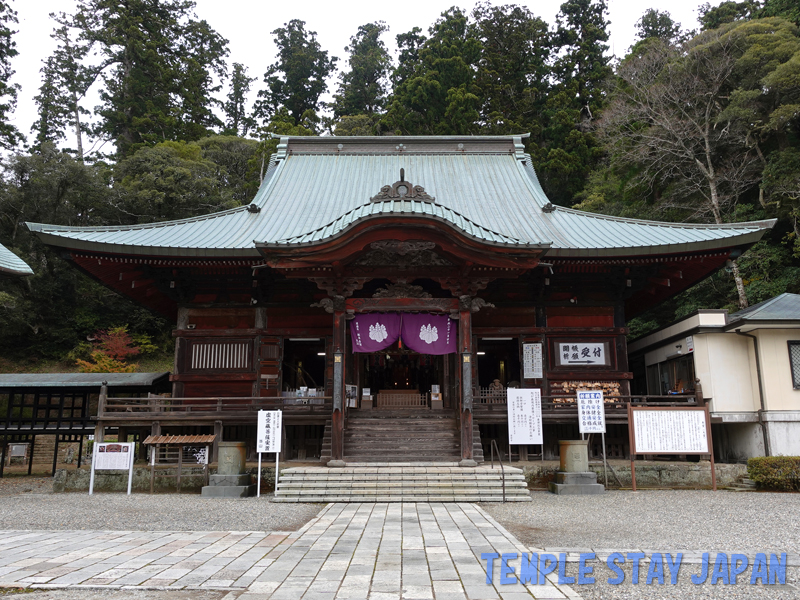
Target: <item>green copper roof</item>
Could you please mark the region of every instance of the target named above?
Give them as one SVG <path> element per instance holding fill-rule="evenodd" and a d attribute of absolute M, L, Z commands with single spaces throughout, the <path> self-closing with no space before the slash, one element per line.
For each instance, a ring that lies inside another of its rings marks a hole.
<path fill-rule="evenodd" d="M 754 305 L 730 315 L 728 320 L 731 324 L 744 321 L 800 321 L 800 294 L 784 293 L 773 298 Z"/>
<path fill-rule="evenodd" d="M 723 225 L 687 225 L 610 217 L 561 208 L 552 210 L 535 174 L 530 157 L 524 153 L 521 136 L 431 137 L 282 137 L 267 176 L 252 203 L 260 210 L 254 213 L 243 207 L 212 215 L 171 222 L 125 227 L 73 228 L 38 224 L 28 224 L 48 244 L 76 249 L 127 254 L 203 257 L 259 256 L 256 246 L 312 245 L 338 236 L 360 222 L 394 214 L 439 220 L 486 244 L 529 248 L 548 248 L 547 257 L 626 256 L 701 251 L 755 243 L 775 221 L 764 221 Z M 406 182 L 422 187 L 432 201 L 406 199 L 371 202 L 383 187 L 399 181 L 401 168 Z"/>
<path fill-rule="evenodd" d="M 0 274 L 14 275 L 19 276 L 31 275 L 34 273 L 29 266 L 15 254 L 1 244 L 0 245 Z"/>

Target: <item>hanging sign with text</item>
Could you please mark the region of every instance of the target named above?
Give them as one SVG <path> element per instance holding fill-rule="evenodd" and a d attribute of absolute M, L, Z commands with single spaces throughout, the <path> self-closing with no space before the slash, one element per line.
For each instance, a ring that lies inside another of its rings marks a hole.
<path fill-rule="evenodd" d="M 541 390 L 537 388 L 527 389 L 507 388 L 507 401 L 509 436 L 509 444 L 519 445 L 538 444 L 543 444 L 541 402 Z"/>
<path fill-rule="evenodd" d="M 591 390 L 577 390 L 577 402 L 579 421 L 579 432 L 583 434 L 586 433 L 605 433 L 606 429 L 605 424 L 605 414 L 603 392 Z"/>
<path fill-rule="evenodd" d="M 525 379 L 541 379 L 543 376 L 543 345 L 540 343 L 523 343 L 523 357 L 524 373 L 523 375 Z"/>
<path fill-rule="evenodd" d="M 557 346 L 556 364 L 559 366 L 576 365 L 588 366 L 595 365 L 605 365 L 609 364 L 607 360 L 607 343 L 603 342 L 559 342 Z"/>
<path fill-rule="evenodd" d="M 281 451 L 282 426 L 282 411 L 278 410 L 274 411 L 259 410 L 258 415 L 257 433 L 256 448 L 258 453 L 273 453 Z"/>

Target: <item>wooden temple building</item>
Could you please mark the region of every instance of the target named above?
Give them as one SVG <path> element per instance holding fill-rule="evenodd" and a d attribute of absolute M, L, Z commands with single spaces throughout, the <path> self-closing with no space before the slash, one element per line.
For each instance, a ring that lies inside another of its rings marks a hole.
<path fill-rule="evenodd" d="M 544 194 L 521 136 L 477 137 L 282 137 L 253 203 L 231 210 L 178 221 L 131 226 L 82 228 L 28 223 L 45 243 L 57 248 L 77 267 L 110 288 L 177 322 L 171 398 L 108 400 L 98 408 L 98 436 L 107 427 L 151 433 L 217 434 L 217 439 L 254 442 L 257 409 L 283 408 L 286 458 L 341 460 L 480 460 L 487 440 L 507 441 L 506 387 L 542 388 L 546 456 L 556 451 L 558 440 L 577 436 L 576 388 L 603 388 L 607 398 L 608 444 L 627 439 L 625 403 L 665 399 L 631 396 L 625 320 L 684 290 L 727 264 L 763 236 L 773 221 L 712 225 L 664 223 L 597 215 L 555 206 Z M 671 400 L 697 403 L 697 394 Z"/>

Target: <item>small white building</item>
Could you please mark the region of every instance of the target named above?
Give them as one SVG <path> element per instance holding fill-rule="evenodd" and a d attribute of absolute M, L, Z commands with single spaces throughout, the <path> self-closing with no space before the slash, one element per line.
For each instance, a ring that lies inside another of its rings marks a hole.
<path fill-rule="evenodd" d="M 697 381 L 710 405 L 715 452 L 719 460 L 733 462 L 755 456 L 800 455 L 800 295 L 786 293 L 731 315 L 725 310 L 700 310 L 675 323 L 629 343 L 628 350 L 640 391 L 652 395 L 694 392 Z"/>

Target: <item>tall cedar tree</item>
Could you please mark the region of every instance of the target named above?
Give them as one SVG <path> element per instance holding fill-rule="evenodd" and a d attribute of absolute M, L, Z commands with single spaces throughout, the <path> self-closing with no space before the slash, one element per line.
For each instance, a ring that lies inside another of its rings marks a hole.
<path fill-rule="evenodd" d="M 70 17 L 63 13 L 50 15 L 59 25 L 51 35 L 58 45 L 52 55 L 45 59 L 42 69 L 42 84 L 34 100 L 38 107 L 38 118 L 31 130 L 36 133 L 34 148 L 39 148 L 44 142 L 55 142 L 66 139 L 65 129 L 72 129 L 75 142 L 75 153 L 79 160 L 84 160 L 83 141 L 83 134 L 89 131 L 82 118 L 90 113 L 79 104 L 101 72 L 97 65 L 89 65 L 84 61 L 91 50 L 91 44 L 79 42 L 72 38 L 76 32 L 70 25 Z"/>
<path fill-rule="evenodd" d="M 247 67 L 240 63 L 233 63 L 233 68 L 230 79 L 230 87 L 226 102 L 222 105 L 225 116 L 225 134 L 245 137 L 255 126 L 252 116 L 248 114 L 247 105 L 247 97 L 252 83 L 257 79 L 247 76 Z"/>
<path fill-rule="evenodd" d="M 761 3 L 757 0 L 744 0 L 740 2 L 736 2 L 732 0 L 728 0 L 714 7 L 707 2 L 701 5 L 698 9 L 699 15 L 698 19 L 701 25 L 701 31 L 716 29 L 725 24 L 737 21 L 746 21 L 755 17 L 761 9 Z"/>
<path fill-rule="evenodd" d="M 19 85 L 9 82 L 15 71 L 11 68 L 11 59 L 18 55 L 16 44 L 12 38 L 14 32 L 13 27 L 18 23 L 17 14 L 11 7 L 10 3 L 0 0 L 0 147 L 8 149 L 12 148 L 22 141 L 22 136 L 15 126 L 9 123 L 10 116 L 16 107 Z"/>
<path fill-rule="evenodd" d="M 481 102 L 475 80 L 476 66 L 480 57 L 481 45 L 469 26 L 467 14 L 457 8 L 451 8 L 443 14 L 429 30 L 430 37 L 423 41 L 418 51 L 419 61 L 412 65 L 409 59 L 416 53 L 416 45 L 420 40 L 418 32 L 412 31 L 404 37 L 405 47 L 401 49 L 401 62 L 395 77 L 396 84 L 392 101 L 384 121 L 389 129 L 404 135 L 460 135 L 476 133 L 479 127 L 479 110 Z"/>
<path fill-rule="evenodd" d="M 209 128 L 220 125 L 212 110 L 217 101 L 213 95 L 219 88 L 213 84 L 213 76 L 224 77 L 227 41 L 209 27 L 205 21 L 197 21 L 194 16 L 194 2 L 186 0 L 78 0 L 78 9 L 72 19 L 72 26 L 79 30 L 81 42 L 94 46 L 101 58 L 103 87 L 99 94 L 103 104 L 95 110 L 101 119 L 97 132 L 115 142 L 119 157 L 126 156 L 140 147 L 168 140 L 195 140 L 207 134 Z"/>
<path fill-rule="evenodd" d="M 681 24 L 674 21 L 668 11 L 660 11 L 650 8 L 644 12 L 642 16 L 636 24 L 637 30 L 637 36 L 641 41 L 650 38 L 658 38 L 668 42 L 677 38 L 680 31 Z"/>
<path fill-rule="evenodd" d="M 355 36 L 351 37 L 349 46 L 345 47 L 345 51 L 349 53 L 348 63 L 349 71 L 341 73 L 338 91 L 334 98 L 333 107 L 334 117 L 365 115 L 371 116 L 381 112 L 385 108 L 391 58 L 385 43 L 380 39 L 382 34 L 389 30 L 384 22 L 379 21 L 360 26 Z"/>
<path fill-rule="evenodd" d="M 538 139 L 540 132 L 540 114 L 547 95 L 548 63 L 550 56 L 550 38 L 547 24 L 524 7 L 514 5 L 494 6 L 485 3 L 477 5 L 472 14 L 474 31 L 482 46 L 482 52 L 477 67 L 476 82 L 482 102 L 481 111 L 482 131 L 489 134 L 505 134 L 530 132 L 534 140 Z"/>
<path fill-rule="evenodd" d="M 256 115 L 265 124 L 278 114 L 280 107 L 285 107 L 296 124 L 300 124 L 306 111 L 318 112 L 320 105 L 320 97 L 327 89 L 327 79 L 334 70 L 337 58 L 328 56 L 328 52 L 321 49 L 316 37 L 316 32 L 306 32 L 304 20 L 293 20 L 272 32 L 278 51 L 278 59 L 268 69 L 264 75 L 264 83 L 268 86 L 259 92 L 255 110 Z"/>
<path fill-rule="evenodd" d="M 555 81 L 546 104 L 543 119 L 545 125 L 540 148 L 533 150 L 545 190 L 554 203 L 571 206 L 577 193 L 583 189 L 588 175 L 601 158 L 603 152 L 591 130 L 605 102 L 605 83 L 612 73 L 606 53 L 608 36 L 607 5 L 605 0 L 570 0 L 561 5 L 554 37 L 554 53 L 557 57 L 551 70 Z"/>

